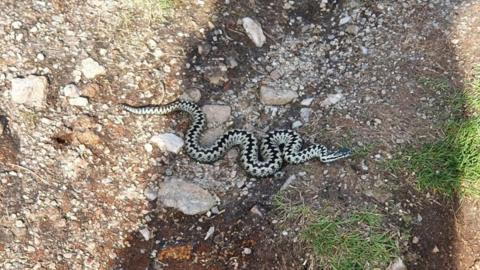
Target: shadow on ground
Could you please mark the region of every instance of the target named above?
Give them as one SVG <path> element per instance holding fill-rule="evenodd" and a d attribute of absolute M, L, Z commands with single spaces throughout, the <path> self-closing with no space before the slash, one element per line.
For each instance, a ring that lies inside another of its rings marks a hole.
<path fill-rule="evenodd" d="M 289 242 L 278 237 L 278 228 L 264 217 L 271 214 L 271 197 L 276 194 L 285 179 L 263 179 L 249 197 L 238 200 L 233 197 L 223 203 L 224 214 L 210 216 L 186 216 L 173 210 L 157 207 L 156 202 L 151 203 L 151 211 L 144 218 L 155 237 L 147 240 L 137 231 L 128 236 L 129 246 L 117 252 L 118 258 L 110 263 L 116 269 L 286 269 L 308 269 L 302 264 L 305 251 L 299 243 Z M 267 45 L 259 49 L 254 47 L 237 23 L 237 19 L 246 16 L 251 16 L 259 20 L 268 35 L 268 43 L 273 43 L 283 39 L 281 35 L 272 34 L 274 28 L 280 26 L 287 32 L 300 30 L 288 24 L 288 15 L 303 16 L 311 22 L 327 21 L 337 15 L 346 1 L 331 4 L 335 11 L 329 14 L 313 12 L 312 2 L 301 1 L 298 8 L 290 11 L 283 10 L 283 1 L 232 1 L 227 11 L 222 0 L 217 6 L 212 18 L 216 18 L 216 27 L 206 34 L 207 40 L 192 40 L 191 44 L 186 44 L 185 49 L 192 51 L 188 60 L 195 59 L 192 66 L 205 65 L 213 59 L 227 55 L 236 55 L 239 63 L 238 69 L 228 72 L 229 81 L 213 87 L 204 77 L 199 76 L 208 91 L 202 95 L 202 101 L 221 95 L 227 89 L 241 89 L 242 78 L 254 71 L 251 67 L 257 57 L 266 53 Z M 409 269 L 458 269 L 456 243 L 461 240 L 456 237 L 456 213 L 460 202 L 455 193 L 450 200 L 436 194 L 416 190 L 415 179 L 410 173 L 392 175 L 385 171 L 378 171 L 400 186 L 394 194 L 395 199 L 412 212 L 413 220 L 393 222 L 412 236 L 404 250 L 405 260 Z M 384 61 L 400 61 L 411 77 L 412 83 L 424 78 L 445 78 L 452 86 L 447 91 L 458 91 L 463 88 L 463 71 L 457 62 L 456 51 L 444 29 L 427 27 L 429 21 L 451 11 L 419 4 L 411 14 L 409 20 L 419 35 L 426 36 L 418 45 L 424 54 L 412 59 L 384 59 Z M 441 136 L 440 123 L 424 123 L 433 126 L 433 134 L 420 134 L 412 144 L 418 147 L 428 140 L 434 141 Z M 199 54 L 196 48 L 205 42 L 219 48 L 206 57 Z M 215 31 L 220 30 L 228 34 L 232 40 L 240 40 L 243 44 L 226 40 L 215 40 Z M 183 78 L 188 88 L 189 79 L 199 77 L 194 69 L 186 69 Z M 205 240 L 207 230 L 213 227 L 215 232 L 212 237 Z M 358 158 L 344 163 L 359 163 Z M 449 92 L 440 96 L 447 97 L 455 93 Z M 157 167 L 151 170 L 161 171 L 165 168 Z M 428 97 L 430 89 L 421 94 Z M 255 250 L 253 255 L 248 254 L 248 250 Z M 443 100 L 446 107 L 449 100 Z M 418 240 L 411 243 L 415 236 Z M 356 171 L 353 164 L 350 169 Z M 372 203 L 384 206 L 380 202 Z M 418 107 L 423 101 L 418 100 Z M 463 2 L 457 1 L 456 6 Z"/>

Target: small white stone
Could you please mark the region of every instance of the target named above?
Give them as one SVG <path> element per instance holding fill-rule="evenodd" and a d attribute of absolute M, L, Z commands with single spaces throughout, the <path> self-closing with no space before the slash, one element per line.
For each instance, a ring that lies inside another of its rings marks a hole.
<path fill-rule="evenodd" d="M 140 229 L 139 231 L 141 235 L 142 235 L 146 242 L 147 241 L 150 239 L 151 235 L 151 233 L 148 228 L 145 227 L 145 228 Z"/>
<path fill-rule="evenodd" d="M 13 29 L 16 29 L 17 30 L 21 28 L 22 24 L 22 22 L 18 21 L 14 21 L 11 25 Z"/>
<path fill-rule="evenodd" d="M 163 51 L 159 48 L 156 48 L 153 52 L 154 57 L 158 59 L 159 58 L 163 56 L 164 55 Z"/>
<path fill-rule="evenodd" d="M 36 57 L 37 61 L 44 61 L 45 59 L 45 55 L 42 53 L 38 53 Z"/>
<path fill-rule="evenodd" d="M 166 151 L 175 153 L 179 153 L 184 144 L 184 143 L 183 139 L 172 133 L 163 133 L 165 134 L 160 134 L 152 136 L 151 140 L 149 141 L 157 145 L 162 151 Z"/>
<path fill-rule="evenodd" d="M 88 58 L 81 61 L 81 70 L 84 76 L 88 79 L 92 79 L 100 75 L 105 75 L 106 71 L 104 67 L 102 66 L 92 58 Z"/>
<path fill-rule="evenodd" d="M 61 89 L 61 94 L 66 97 L 79 97 L 80 95 L 80 91 L 78 87 L 76 85 L 72 84 L 69 84 L 67 85 Z"/>
<path fill-rule="evenodd" d="M 257 47 L 261 47 L 265 44 L 266 38 L 264 34 L 260 24 L 252 19 L 248 17 L 246 17 L 242 19 L 242 24 L 248 36 L 254 43 Z"/>
<path fill-rule="evenodd" d="M 413 236 L 412 243 L 414 244 L 418 244 L 419 242 L 419 238 L 415 236 L 414 238 Z"/>
<path fill-rule="evenodd" d="M 144 143 L 144 148 L 147 153 L 151 153 L 153 151 L 153 147 L 150 143 L 146 143 L 145 145 Z"/>
<path fill-rule="evenodd" d="M 324 107 L 328 107 L 337 103 L 343 98 L 343 95 L 339 93 L 335 94 L 329 94 L 325 100 L 321 102 L 321 106 Z"/>
<path fill-rule="evenodd" d="M 436 246 L 435 246 L 432 251 L 434 253 L 438 253 L 440 251 L 438 247 Z"/>
<path fill-rule="evenodd" d="M 70 105 L 75 106 L 84 107 L 88 105 L 89 103 L 88 99 L 84 97 L 71 97 L 73 98 L 69 98 L 68 101 Z"/>
<path fill-rule="evenodd" d="M 252 250 L 249 248 L 244 248 L 243 250 L 243 254 L 248 255 L 252 253 Z"/>
<path fill-rule="evenodd" d="M 80 82 L 82 73 L 80 70 L 74 70 L 72 73 L 73 81 L 77 83 Z"/>
<path fill-rule="evenodd" d="M 25 226 L 24 222 L 21 220 L 16 220 L 15 225 L 17 228 L 24 228 Z"/>
<path fill-rule="evenodd" d="M 14 103 L 23 104 L 36 107 L 44 107 L 46 99 L 48 82 L 45 76 L 37 76 L 31 75 L 25 78 L 15 78 L 11 80 L 11 98 Z"/>
<path fill-rule="evenodd" d="M 153 201 L 157 199 L 158 195 L 158 190 L 154 188 L 150 187 L 147 187 L 144 191 L 145 198 L 150 201 Z"/>
<path fill-rule="evenodd" d="M 298 121 L 293 122 L 292 125 L 292 129 L 296 129 L 300 128 L 303 124 L 302 122 L 297 120 Z"/>
<path fill-rule="evenodd" d="M 310 119 L 311 109 L 309 108 L 301 108 L 300 113 L 300 115 L 302 119 L 304 122 L 308 122 Z"/>
<path fill-rule="evenodd" d="M 308 98 L 306 99 L 305 99 L 301 101 L 301 105 L 306 106 L 310 106 L 312 103 L 314 99 L 315 98 Z"/>
<path fill-rule="evenodd" d="M 205 237 L 204 240 L 206 240 L 212 236 L 214 232 L 215 228 L 214 226 L 211 226 L 207 232 Z"/>
<path fill-rule="evenodd" d="M 344 16 L 346 17 L 342 17 L 339 22 L 339 25 L 343 25 L 349 23 L 351 21 L 351 17 L 349 16 Z"/>
<path fill-rule="evenodd" d="M 147 47 L 151 50 L 153 51 L 157 46 L 157 42 L 155 40 L 151 39 L 150 38 L 147 42 Z"/>

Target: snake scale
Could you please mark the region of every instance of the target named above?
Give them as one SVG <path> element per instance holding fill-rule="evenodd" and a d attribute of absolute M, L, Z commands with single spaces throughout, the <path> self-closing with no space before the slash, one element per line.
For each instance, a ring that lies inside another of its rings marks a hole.
<path fill-rule="evenodd" d="M 252 133 L 245 130 L 237 129 L 230 130 L 220 137 L 211 146 L 204 146 L 200 145 L 199 140 L 206 123 L 206 119 L 205 115 L 198 105 L 192 102 L 184 100 L 178 100 L 165 105 L 151 105 L 139 107 L 122 104 L 123 109 L 129 112 L 137 114 L 155 114 L 162 115 L 177 111 L 182 111 L 188 113 L 192 118 L 192 122 L 185 136 L 185 145 L 186 153 L 193 159 L 202 163 L 211 163 L 219 159 L 231 148 L 236 146 L 240 148 L 240 161 L 243 168 L 251 175 L 255 177 L 266 177 L 271 176 L 281 170 L 284 162 L 291 164 L 300 164 L 312 159 L 316 158 L 325 163 L 331 162 L 351 155 L 351 151 L 344 148 L 333 151 L 328 150 L 324 145 L 316 144 L 309 146 L 302 150 L 303 141 L 299 134 L 292 130 L 275 130 L 268 132 L 258 146 L 258 141 Z"/>

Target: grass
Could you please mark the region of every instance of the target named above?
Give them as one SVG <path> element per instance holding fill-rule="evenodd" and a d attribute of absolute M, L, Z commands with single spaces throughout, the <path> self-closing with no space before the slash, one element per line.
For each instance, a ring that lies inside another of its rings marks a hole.
<path fill-rule="evenodd" d="M 407 167 L 416 173 L 419 188 L 432 190 L 450 196 L 457 194 L 472 195 L 480 196 L 480 123 L 479 119 L 472 119 L 459 122 L 450 122 L 445 130 L 445 137 L 433 143 L 426 144 L 416 151 L 411 152 Z"/>
<path fill-rule="evenodd" d="M 359 211 L 343 216 L 333 216 L 325 213 L 321 214 L 314 211 L 303 203 L 299 203 L 295 204 L 290 201 L 281 193 L 274 198 L 274 204 L 281 215 L 285 220 L 303 227 L 301 234 L 302 241 L 306 244 L 307 248 L 313 252 L 320 269 L 346 270 L 357 269 L 371 269 L 377 267 L 385 268 L 399 253 L 399 249 L 392 235 L 382 227 L 383 224 L 382 215 L 371 211 Z"/>
<path fill-rule="evenodd" d="M 406 158 L 396 159 L 391 165 L 391 169 L 402 167 L 406 168 L 415 173 L 419 188 L 433 191 L 451 197 L 455 195 L 480 197 L 480 75 L 472 81 L 471 87 L 460 94 L 447 95 L 447 101 L 451 114 L 443 128 L 444 137 L 434 142 L 425 144 L 419 148 L 407 150 Z M 422 79 L 420 84 L 435 91 L 452 92 L 448 83 L 441 80 L 434 80 Z"/>
<path fill-rule="evenodd" d="M 169 14 L 172 10 L 175 4 L 175 0 L 122 0 L 122 3 L 131 11 L 136 14 L 140 14 L 142 19 L 148 22 L 154 22 L 160 19 L 163 19 L 164 16 Z M 126 18 L 130 18 L 130 16 L 127 16 L 124 18 L 127 22 Z"/>

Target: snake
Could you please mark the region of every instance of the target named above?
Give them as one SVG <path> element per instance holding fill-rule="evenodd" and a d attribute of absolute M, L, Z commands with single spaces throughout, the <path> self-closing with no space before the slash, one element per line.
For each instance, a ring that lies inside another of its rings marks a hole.
<path fill-rule="evenodd" d="M 289 129 L 278 129 L 270 131 L 261 139 L 259 144 L 257 139 L 252 132 L 240 129 L 231 129 L 218 138 L 212 144 L 205 146 L 201 145 L 199 142 L 206 123 L 206 115 L 196 103 L 186 100 L 176 100 L 176 101 L 163 105 L 132 106 L 127 104 L 121 104 L 122 108 L 130 113 L 146 115 L 165 115 L 177 111 L 182 111 L 188 113 L 192 119 L 191 123 L 185 135 L 184 142 L 185 151 L 189 157 L 201 163 L 212 163 L 220 159 L 231 148 L 236 147 L 240 149 L 239 161 L 244 170 L 251 176 L 260 178 L 273 176 L 281 170 L 285 162 L 289 164 L 300 164 L 313 159 L 317 159 L 324 163 L 328 163 L 351 156 L 352 151 L 346 148 L 341 148 L 337 150 L 329 150 L 326 146 L 319 144 L 314 144 L 302 149 L 303 141 L 301 137 L 296 131 Z"/>

